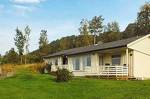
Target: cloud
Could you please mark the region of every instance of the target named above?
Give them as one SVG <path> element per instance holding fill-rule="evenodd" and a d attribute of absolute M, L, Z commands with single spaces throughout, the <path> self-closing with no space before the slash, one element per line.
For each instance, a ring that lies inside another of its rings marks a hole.
<path fill-rule="evenodd" d="M 15 9 L 16 14 L 18 15 L 25 16 L 27 12 L 28 13 L 31 12 L 35 10 L 35 7 L 31 6 L 17 5 L 13 5 L 13 6 Z"/>
<path fill-rule="evenodd" d="M 43 1 L 47 1 L 45 0 L 10 0 L 11 2 L 19 4 L 37 4 L 42 2 Z"/>
<path fill-rule="evenodd" d="M 9 1 L 13 4 L 10 4 L 14 7 L 12 8 L 15 8 L 15 14 L 19 15 L 24 16 L 31 12 L 35 11 L 36 8 L 37 10 L 39 6 L 37 5 L 40 5 L 41 2 L 46 1 L 48 0 L 11 0 Z"/>

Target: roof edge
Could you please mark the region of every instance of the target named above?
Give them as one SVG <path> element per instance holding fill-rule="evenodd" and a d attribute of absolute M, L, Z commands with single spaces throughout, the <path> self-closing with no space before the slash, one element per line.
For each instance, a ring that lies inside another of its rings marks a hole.
<path fill-rule="evenodd" d="M 150 34 L 148 34 L 144 36 L 128 44 L 127 43 L 127 47 L 129 47 L 143 40 L 148 37 L 150 37 Z"/>
<path fill-rule="evenodd" d="M 100 49 L 90 51 L 82 52 L 71 54 L 65 55 L 68 56 L 74 55 L 78 54 L 90 52 L 90 53 L 96 51 L 101 51 L 110 49 L 119 48 L 126 48 L 128 46 L 126 45 L 124 46 L 112 47 L 113 48 Z M 65 54 L 61 54 L 61 55 L 47 56 L 43 57 L 44 58 L 49 58 L 54 57 L 63 56 Z"/>

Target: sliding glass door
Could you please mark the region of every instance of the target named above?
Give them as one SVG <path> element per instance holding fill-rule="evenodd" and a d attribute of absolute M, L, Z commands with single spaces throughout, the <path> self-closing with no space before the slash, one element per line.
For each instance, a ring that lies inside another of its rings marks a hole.
<path fill-rule="evenodd" d="M 80 58 L 73 58 L 73 69 L 76 70 L 80 70 Z"/>

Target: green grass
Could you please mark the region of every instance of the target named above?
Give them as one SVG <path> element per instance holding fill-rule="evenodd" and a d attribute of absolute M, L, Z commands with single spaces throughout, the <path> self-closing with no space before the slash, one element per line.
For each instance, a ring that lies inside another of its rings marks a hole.
<path fill-rule="evenodd" d="M 150 81 L 123 81 L 107 80 L 103 80 L 84 78 L 75 78 L 71 81 L 67 83 L 56 83 L 53 76 L 48 75 L 32 74 L 29 72 L 24 71 L 20 71 L 15 77 L 8 78 L 4 80 L 0 80 L 0 99 L 150 99 Z"/>

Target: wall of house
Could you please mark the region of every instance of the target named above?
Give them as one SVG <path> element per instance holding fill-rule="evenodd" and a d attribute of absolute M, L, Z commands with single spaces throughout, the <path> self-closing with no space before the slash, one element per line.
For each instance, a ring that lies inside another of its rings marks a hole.
<path fill-rule="evenodd" d="M 97 53 L 90 53 L 88 54 L 83 54 L 71 56 L 69 58 L 69 64 L 68 64 L 70 68 L 71 72 L 72 70 L 75 76 L 84 76 L 86 74 L 93 74 L 93 75 L 98 73 L 99 69 L 98 71 L 99 67 L 98 69 L 99 65 L 99 58 Z M 91 66 L 83 66 L 83 57 L 86 55 L 90 55 L 91 57 Z M 73 70 L 73 59 L 76 59 L 74 58 L 79 58 L 80 60 L 80 70 Z"/>
<path fill-rule="evenodd" d="M 58 67 L 61 68 L 62 68 L 62 58 L 60 57 L 53 57 L 55 58 L 51 58 L 45 59 L 45 62 L 49 64 L 52 64 L 51 71 L 56 71 Z M 55 65 L 56 58 L 58 61 L 58 65 Z"/>
<path fill-rule="evenodd" d="M 102 62 L 99 60 L 101 60 L 99 56 L 100 56 L 100 54 L 96 52 L 94 53 L 80 54 L 76 55 L 68 56 L 68 65 L 65 66 L 65 68 L 66 66 L 68 70 L 73 71 L 74 75 L 77 76 L 92 75 L 96 75 L 100 73 L 100 66 L 102 66 L 100 62 Z M 59 68 L 63 68 L 64 66 L 63 64 L 62 66 L 62 57 L 55 57 L 53 58 L 47 59 L 45 60 L 49 62 L 47 63 L 52 63 L 52 71 L 56 71 L 58 66 Z M 112 65 L 112 60 L 111 58 L 112 54 L 104 54 L 103 57 L 103 65 L 108 64 Z M 86 55 L 90 55 L 91 57 L 91 66 L 83 66 L 83 57 Z M 73 67 L 73 59 L 76 59 L 74 58 L 79 58 L 80 62 L 80 70 L 74 70 Z M 121 51 L 121 65 L 126 64 L 126 54 L 124 50 L 122 53 Z M 55 63 L 55 60 L 58 59 L 58 64 L 56 67 Z"/>
<path fill-rule="evenodd" d="M 128 45 L 128 48 L 130 48 L 134 50 L 133 53 L 134 57 L 133 55 L 133 76 L 136 77 L 146 78 L 144 79 L 149 78 L 150 78 L 150 37 L 148 36 L 146 36 Z"/>
<path fill-rule="evenodd" d="M 150 78 L 150 55 L 148 55 L 141 53 L 137 51 L 134 51 L 134 65 L 133 66 L 134 70 L 133 68 L 134 76 L 135 77 L 136 77 L 139 78 L 137 77 L 146 78 L 144 79 Z"/>
<path fill-rule="evenodd" d="M 60 68 L 66 67 L 68 67 L 66 68 L 70 71 L 73 71 L 74 75 L 77 76 L 85 76 L 85 74 L 97 74 L 99 69 L 98 66 L 99 68 L 99 57 L 97 53 L 90 53 L 88 54 L 80 54 L 76 55 L 68 56 L 68 65 L 62 65 L 62 57 L 55 57 L 47 59 L 45 59 L 45 62 L 50 63 L 52 63 L 52 71 L 56 71 L 58 66 Z M 91 66 L 83 66 L 83 57 L 86 55 L 90 55 L 91 57 Z M 74 70 L 73 67 L 73 59 L 76 59 L 74 58 L 79 58 L 80 62 L 80 70 Z M 55 65 L 55 60 L 58 59 L 58 65 Z"/>
<path fill-rule="evenodd" d="M 104 64 L 102 65 L 109 64 L 111 65 L 111 54 L 104 54 L 103 59 Z"/>
<path fill-rule="evenodd" d="M 122 51 L 121 54 L 121 65 L 127 64 L 127 62 L 126 51 Z"/>

